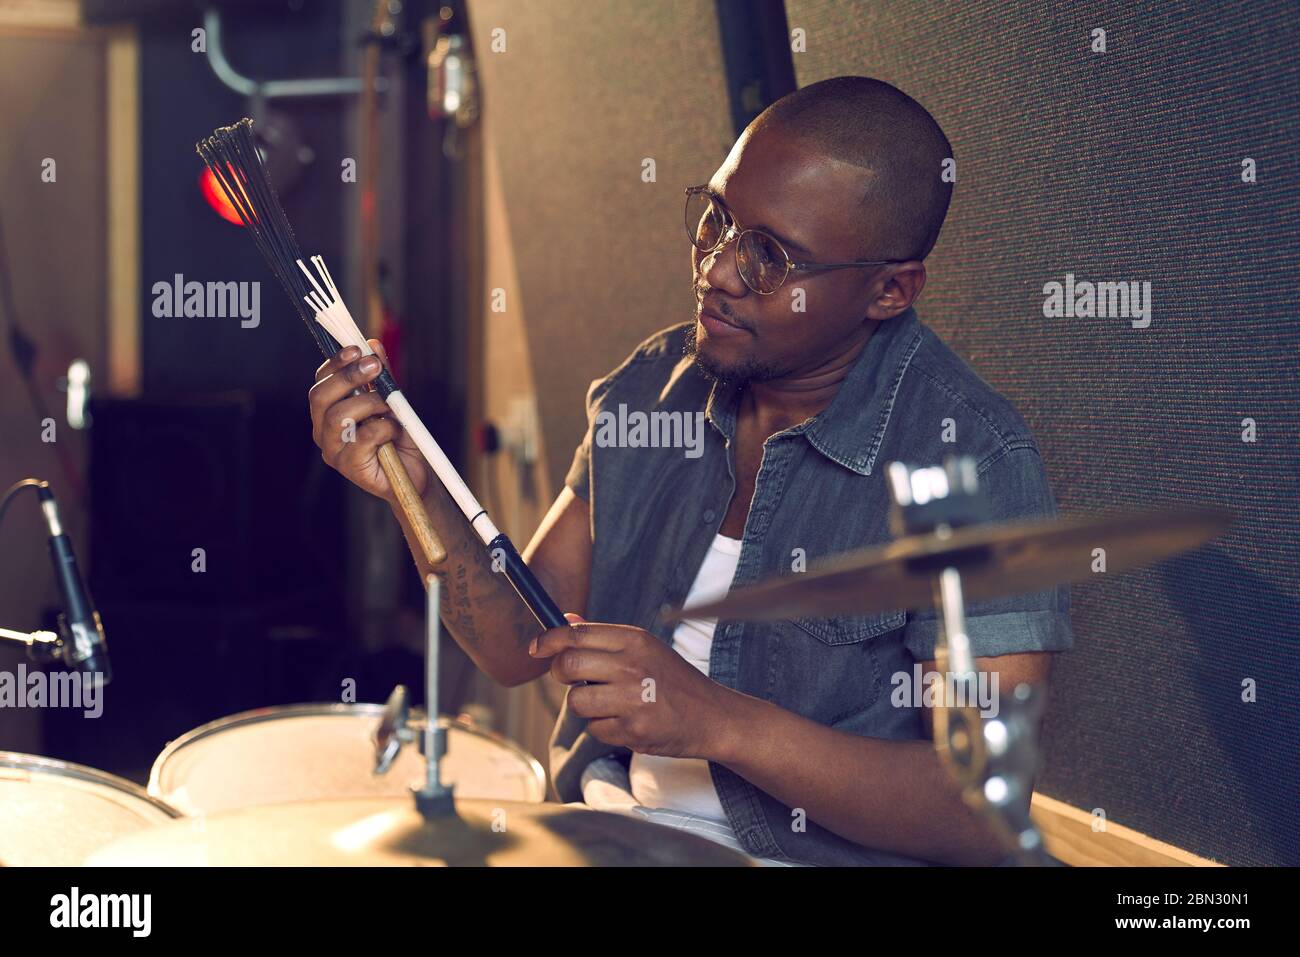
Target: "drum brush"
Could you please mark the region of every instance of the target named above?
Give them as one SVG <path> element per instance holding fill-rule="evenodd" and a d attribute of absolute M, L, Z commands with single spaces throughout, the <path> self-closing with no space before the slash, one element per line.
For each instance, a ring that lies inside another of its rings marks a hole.
<path fill-rule="evenodd" d="M 386 369 L 375 381 L 376 391 L 383 397 L 394 416 L 403 427 L 489 551 L 495 570 L 504 574 L 543 628 L 566 627 L 567 623 L 558 607 L 527 566 L 509 538 L 499 531 L 397 386 Z M 316 271 L 316 276 L 300 258 L 296 264 L 313 288 L 303 299 L 315 310 L 316 321 L 342 346 L 356 346 L 363 355 L 372 355 L 373 351 L 343 301 L 321 256 L 313 256 L 311 261 Z"/>
<path fill-rule="evenodd" d="M 308 290 L 294 263 L 302 256 L 292 229 L 272 185 L 253 135 L 253 122 L 246 118 L 236 124 L 216 130 L 212 135 L 196 144 L 197 151 L 244 224 L 269 268 L 280 283 L 326 359 L 333 357 L 340 348 L 313 321 L 302 297 Z M 445 561 L 446 553 L 395 447 L 387 442 L 378 452 L 380 464 L 394 492 L 394 496 L 425 557 L 432 565 Z"/>
<path fill-rule="evenodd" d="M 321 256 L 312 257 L 315 274 L 307 268 L 292 229 L 272 185 L 253 135 L 253 120 L 245 118 L 233 125 L 219 129 L 196 145 L 197 151 L 244 223 L 262 255 L 328 360 L 345 346 L 356 346 L 364 356 L 375 354 L 345 306 Z M 384 369 L 371 385 L 385 401 L 489 551 L 494 570 L 502 571 L 540 624 L 547 629 L 568 625 L 560 611 L 524 562 L 510 539 L 498 530 L 398 388 L 390 370 Z M 428 561 L 435 566 L 445 560 L 446 552 L 393 444 L 387 442 L 379 451 L 380 463 L 395 493 L 395 498 Z"/>

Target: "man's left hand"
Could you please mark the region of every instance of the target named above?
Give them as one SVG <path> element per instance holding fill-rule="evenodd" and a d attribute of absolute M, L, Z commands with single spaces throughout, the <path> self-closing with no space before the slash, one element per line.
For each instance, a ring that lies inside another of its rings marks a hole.
<path fill-rule="evenodd" d="M 662 641 L 645 630 L 631 626 L 588 622 L 569 614 L 570 627 L 551 629 L 537 637 L 529 652 L 536 658 L 552 658 L 551 673 L 558 681 L 570 685 L 585 681 L 591 684 L 570 689 L 568 703 L 574 713 L 589 720 L 588 729 L 599 740 L 650 755 L 708 759 L 716 757 L 727 730 L 725 699 L 736 694 L 703 674 Z"/>

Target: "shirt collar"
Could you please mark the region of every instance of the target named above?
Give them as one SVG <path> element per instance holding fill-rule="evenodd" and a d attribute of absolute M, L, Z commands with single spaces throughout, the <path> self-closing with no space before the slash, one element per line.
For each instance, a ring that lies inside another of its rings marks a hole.
<path fill-rule="evenodd" d="M 804 434 L 812 446 L 829 459 L 862 475 L 871 474 L 893 410 L 894 401 L 904 373 L 922 340 L 924 330 L 914 310 L 910 308 L 903 313 L 882 322 L 867 342 L 831 403 L 821 413 L 782 434 Z M 736 412 L 739 389 L 735 384 L 714 382 L 706 404 L 706 417 L 728 439 L 734 437 Z"/>

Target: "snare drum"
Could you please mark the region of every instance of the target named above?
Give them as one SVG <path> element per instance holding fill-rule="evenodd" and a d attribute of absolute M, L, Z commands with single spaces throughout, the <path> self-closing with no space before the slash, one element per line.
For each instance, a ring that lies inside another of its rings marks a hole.
<path fill-rule="evenodd" d="M 180 817 L 179 813 L 132 782 L 85 766 L 20 753 L 0 752 L 0 866 L 80 866 L 90 854 L 117 840 Z"/>
<path fill-rule="evenodd" d="M 253 710 L 209 723 L 170 743 L 153 765 L 148 792 L 188 815 L 209 814 L 238 808 L 322 799 L 407 795 L 411 786 L 423 783 L 426 765 L 417 743 L 407 744 L 385 775 L 374 775 L 374 748 L 370 739 L 384 708 L 377 704 L 305 704 Z M 545 799 L 545 775 L 539 763 L 521 749 L 500 737 L 458 720 L 442 717 L 439 722 L 447 731 L 447 753 L 441 765 L 442 782 L 454 784 L 457 797 L 491 799 L 538 803 Z"/>

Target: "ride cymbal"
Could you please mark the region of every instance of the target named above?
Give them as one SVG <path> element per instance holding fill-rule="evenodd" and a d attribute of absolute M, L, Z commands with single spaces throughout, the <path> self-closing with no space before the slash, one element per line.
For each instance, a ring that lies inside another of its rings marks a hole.
<path fill-rule="evenodd" d="M 157 826 L 113 844 L 92 856 L 88 863 L 95 866 L 750 866 L 750 860 L 744 855 L 693 834 L 627 816 L 564 806 L 485 800 L 456 800 L 457 815 L 426 820 L 414 807 L 410 797 L 379 797 L 360 799 L 324 800 L 245 808 Z"/>
<path fill-rule="evenodd" d="M 1230 511 L 1212 506 L 1092 517 L 1076 517 L 1042 521 L 987 524 L 901 538 L 887 544 L 836 555 L 805 573 L 769 579 L 734 591 L 723 599 L 694 607 L 675 608 L 664 613 L 667 621 L 695 618 L 754 620 L 855 615 L 934 606 L 934 576 L 945 567 L 956 567 L 961 573 L 963 595 L 967 601 L 1034 592 L 1054 585 L 1092 578 L 1097 549 L 1105 549 L 1105 571 L 1111 573 L 1146 564 L 1196 547 L 1226 531 L 1234 516 Z"/>

